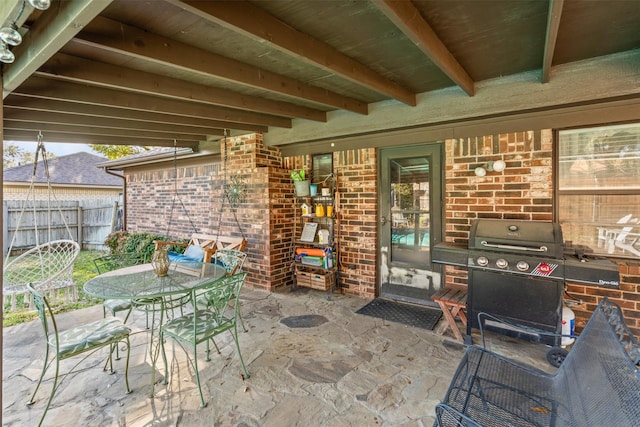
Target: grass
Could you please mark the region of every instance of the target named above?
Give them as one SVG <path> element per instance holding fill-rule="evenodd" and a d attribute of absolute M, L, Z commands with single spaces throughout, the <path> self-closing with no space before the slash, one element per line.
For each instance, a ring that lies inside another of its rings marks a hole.
<path fill-rule="evenodd" d="M 77 285 L 78 291 L 78 302 L 70 303 L 61 302 L 56 304 L 52 307 L 55 313 L 62 313 L 92 306 L 101 303 L 100 299 L 93 298 L 86 295 L 83 290 L 84 283 L 97 275 L 93 261 L 96 258 L 105 254 L 101 251 L 81 251 L 74 265 L 73 279 Z M 3 328 L 30 321 L 38 317 L 36 311 L 30 311 L 26 308 L 22 308 L 15 311 L 5 311 L 3 317 Z"/>

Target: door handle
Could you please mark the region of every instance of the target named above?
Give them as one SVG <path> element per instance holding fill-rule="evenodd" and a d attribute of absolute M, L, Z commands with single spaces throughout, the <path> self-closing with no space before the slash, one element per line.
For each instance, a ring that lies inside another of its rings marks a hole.
<path fill-rule="evenodd" d="M 384 216 L 382 216 L 380 221 L 381 225 L 386 225 L 387 221 L 386 217 Z"/>

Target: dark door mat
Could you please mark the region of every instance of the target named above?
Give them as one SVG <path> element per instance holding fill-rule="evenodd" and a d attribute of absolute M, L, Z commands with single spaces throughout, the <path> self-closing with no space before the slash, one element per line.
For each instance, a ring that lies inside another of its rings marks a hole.
<path fill-rule="evenodd" d="M 377 298 L 372 301 L 360 309 L 355 313 L 366 315 L 400 323 L 410 326 L 432 330 L 441 318 L 442 314 L 440 309 L 423 306 L 419 306 L 411 304 L 401 303 L 387 299 Z"/>
<path fill-rule="evenodd" d="M 300 315 L 298 316 L 292 316 L 281 319 L 280 322 L 291 328 L 307 328 L 319 326 L 329 321 L 326 317 L 319 315 Z"/>

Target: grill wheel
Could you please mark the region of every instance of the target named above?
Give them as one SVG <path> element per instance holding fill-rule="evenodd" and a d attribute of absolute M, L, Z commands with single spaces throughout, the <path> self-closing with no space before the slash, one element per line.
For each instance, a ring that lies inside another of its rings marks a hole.
<path fill-rule="evenodd" d="M 567 350 L 559 347 L 552 347 L 546 354 L 546 358 L 548 362 L 554 367 L 559 368 L 567 356 L 569 352 Z"/>

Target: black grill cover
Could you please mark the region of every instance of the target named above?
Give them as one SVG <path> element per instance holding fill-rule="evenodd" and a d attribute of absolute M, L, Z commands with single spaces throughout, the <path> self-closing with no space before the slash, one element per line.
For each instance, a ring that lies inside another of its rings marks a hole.
<path fill-rule="evenodd" d="M 556 223 L 537 221 L 479 219 L 474 222 L 470 233 L 469 250 L 524 254 L 531 256 L 539 256 L 559 259 L 563 259 L 563 239 L 560 224 Z"/>

